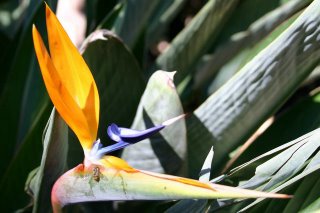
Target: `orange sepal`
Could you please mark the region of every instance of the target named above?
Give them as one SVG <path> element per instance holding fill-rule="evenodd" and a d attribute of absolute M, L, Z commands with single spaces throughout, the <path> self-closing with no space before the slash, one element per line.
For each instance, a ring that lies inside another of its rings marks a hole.
<path fill-rule="evenodd" d="M 92 144 L 96 138 L 99 120 L 100 101 L 97 87 L 93 77 L 86 63 L 68 36 L 64 29 L 55 15 L 46 3 L 46 20 L 49 44 L 50 54 L 53 63 L 59 75 L 64 77 L 61 80 L 63 84 L 71 95 L 73 99 L 77 104 L 79 108 L 83 110 L 88 124 L 91 137 L 93 139 Z"/>
<path fill-rule="evenodd" d="M 51 99 L 58 112 L 69 126 L 75 133 L 79 139 L 83 148 L 86 149 L 91 149 L 92 144 L 95 139 L 96 135 L 93 136 L 89 130 L 90 129 L 88 119 L 85 117 L 87 116 L 79 106 L 73 98 L 73 97 L 63 81 L 61 76 L 58 72 L 52 61 L 40 35 L 35 26 L 34 25 L 32 31 L 33 37 L 33 41 L 35 50 L 38 60 L 46 88 Z"/>

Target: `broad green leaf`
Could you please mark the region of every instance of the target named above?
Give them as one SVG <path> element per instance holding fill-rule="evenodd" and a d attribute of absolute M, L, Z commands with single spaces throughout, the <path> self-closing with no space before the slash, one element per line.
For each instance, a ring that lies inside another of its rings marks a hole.
<path fill-rule="evenodd" d="M 315 175 L 319 177 L 320 164 L 310 163 L 319 160 L 319 154 L 313 155 L 319 146 L 320 130 L 318 129 L 280 147 L 282 148 L 284 150 L 267 161 L 256 167 L 254 176 L 247 181 L 240 183 L 241 187 L 254 189 L 271 190 L 273 192 L 278 192 L 285 189 L 291 188 L 291 192 L 297 183 L 304 178 L 307 178 L 310 182 L 310 174 Z M 290 209 L 295 208 L 299 208 L 303 205 L 296 203 L 293 201 L 288 201 L 285 203 L 281 202 L 282 207 L 275 201 L 267 201 L 263 199 L 258 199 L 253 202 L 246 202 L 238 204 L 235 206 L 237 210 L 246 211 L 250 210 L 255 211 L 259 211 L 266 208 L 266 202 L 269 202 L 268 208 L 271 212 L 277 205 L 279 210 L 286 207 L 287 203 L 289 204 L 287 208 Z M 248 172 L 248 167 L 253 166 L 252 163 L 254 160 L 239 167 L 229 175 L 229 179 L 234 179 L 233 176 L 238 181 L 244 178 L 235 174 L 239 172 Z M 308 187 L 304 181 L 301 186 L 295 193 L 298 197 L 293 199 L 301 199 L 301 194 L 304 187 Z M 316 197 L 315 195 L 319 196 L 318 190 L 315 192 L 310 192 L 310 200 L 308 204 L 312 202 Z M 268 152 L 278 153 L 280 146 L 275 149 Z M 255 161 L 262 157 L 266 157 L 267 153 L 263 156 L 259 156 Z M 264 201 L 263 204 L 259 202 Z"/>
<path fill-rule="evenodd" d="M 303 141 L 303 143 L 298 143 L 289 148 L 256 168 L 255 176 L 245 183 L 241 184 L 242 187 L 247 188 L 255 188 L 263 183 L 267 183 L 263 187 L 264 190 L 266 190 L 279 185 L 283 183 L 284 180 L 286 180 L 301 170 L 305 163 L 320 145 L 319 139 L 320 137 L 320 132 L 315 132 L 313 136 L 308 139 L 308 141 Z"/>
<path fill-rule="evenodd" d="M 238 2 L 237 0 L 228 1 L 214 0 L 210 0 L 192 20 L 185 29 L 180 32 L 174 39 L 167 50 L 157 58 L 155 64 L 150 71 L 152 72 L 157 69 L 170 70 L 168 71 L 177 70 L 177 82 L 180 83 L 187 75 L 189 71 L 193 68 L 200 57 L 206 52 L 217 35 L 223 23 L 226 21 L 227 17 Z"/>
<path fill-rule="evenodd" d="M 289 201 L 284 210 L 284 212 L 288 213 L 291 212 L 298 212 L 301 208 L 305 201 L 308 195 L 312 190 L 317 182 L 319 182 L 319 174 L 315 173 L 313 173 L 304 179 L 300 185 L 298 186 L 296 191 L 295 192 L 295 196 Z"/>
<path fill-rule="evenodd" d="M 92 32 L 101 22 L 104 22 L 106 15 L 109 16 L 109 14 L 112 14 L 114 10 L 117 6 L 116 6 L 118 2 L 117 0 L 111 0 L 107 1 L 103 0 L 92 0 L 90 1 L 86 1 L 85 5 L 87 22 L 87 30 L 88 34 Z M 106 28 L 109 29 L 111 28 Z"/>
<path fill-rule="evenodd" d="M 281 145 L 288 141 L 292 140 L 315 129 L 320 127 L 320 117 L 316 115 L 320 113 L 319 105 L 320 101 L 320 93 L 318 92 L 312 96 L 304 98 L 298 102 L 285 112 L 278 116 L 273 124 L 238 158 L 234 165 L 239 165 L 263 153 L 267 150 L 272 149 Z"/>
<path fill-rule="evenodd" d="M 141 96 L 145 87 L 145 83 L 142 77 L 142 72 L 135 59 L 131 53 L 121 40 L 109 31 L 103 30 L 97 30 L 86 39 L 82 48 L 83 56 L 93 75 L 98 88 L 100 99 L 100 115 L 98 137 L 106 144 L 108 140 L 106 130 L 108 124 L 115 123 L 121 126 L 129 126 L 133 119 Z M 73 153 L 69 153 L 68 158 L 72 167 L 83 161 L 83 152 L 77 139 L 72 135 L 70 139 L 70 143 L 69 150 Z"/>
<path fill-rule="evenodd" d="M 148 0 L 126 0 L 125 4 L 114 25 L 112 31 L 116 33 L 128 46 L 132 47 L 136 44 L 137 40 L 141 34 L 149 19 L 156 8 L 159 1 L 157 0 L 150 1 Z"/>
<path fill-rule="evenodd" d="M 209 94 L 211 94 L 215 91 L 234 75 L 242 67 L 264 48 L 283 32 L 299 15 L 299 11 L 306 7 L 310 2 L 302 0 L 292 1 L 266 14 L 251 24 L 245 31 L 239 32 L 233 35 L 231 40 L 221 45 L 210 55 L 209 59 L 203 67 L 196 73 L 194 85 L 195 89 L 200 88 L 214 76 L 219 70 L 219 73 L 212 82 L 209 89 Z"/>
<path fill-rule="evenodd" d="M 102 21 L 97 27 L 99 29 L 111 29 L 114 25 L 117 18 L 121 12 L 123 7 L 123 3 L 119 2 L 121 3 L 116 4 L 114 7 Z"/>
<path fill-rule="evenodd" d="M 30 132 L 30 126 L 37 115 L 39 111 L 43 106 L 48 104 L 49 100 L 43 81 L 39 68 L 38 63 L 35 59 L 35 55 L 33 53 L 29 67 L 29 72 L 26 78 L 24 90 L 22 94 L 22 99 L 21 108 L 17 132 L 17 142 L 16 147 L 23 141 L 23 139 L 29 130 Z"/>
<path fill-rule="evenodd" d="M 136 168 L 154 172 L 174 174 L 183 173 L 182 169 L 187 165 L 183 163 L 186 157 L 186 147 L 187 143 L 186 138 L 186 128 L 184 119 L 182 119 L 165 128 L 158 134 L 148 139 L 128 147 L 124 149 L 122 156 L 130 165 Z M 160 124 L 167 120 L 183 114 L 182 106 L 180 100 L 173 82 L 173 72 L 156 71 L 150 78 L 141 100 L 133 123 L 131 127 L 133 129 L 143 130 Z"/>
<path fill-rule="evenodd" d="M 320 205 L 320 198 L 319 198 L 313 202 L 308 206 L 300 211 L 301 213 L 314 212 L 319 211 Z"/>
<path fill-rule="evenodd" d="M 47 125 L 46 131 L 44 133 L 43 150 L 41 164 L 39 169 L 35 178 L 34 186 L 35 186 L 33 193 L 34 197 L 34 203 L 33 212 L 46 212 L 50 211 L 51 207 L 51 187 L 63 172 L 66 171 L 66 161 L 68 149 L 68 130 L 67 126 L 63 120 L 57 112 L 53 109 Z"/>
<path fill-rule="evenodd" d="M 242 178 L 245 177 L 245 173 L 250 173 L 248 172 L 252 170 L 253 167 L 255 169 L 257 166 L 263 163 L 281 152 L 284 151 L 297 145 L 298 146 L 306 143 L 306 140 L 309 140 L 310 136 L 311 138 L 314 133 L 315 135 L 316 130 L 315 130 L 296 139 L 290 142 L 284 144 L 278 147 L 259 156 L 235 168 L 230 171 L 228 175 Z M 238 173 L 244 173 L 242 174 L 238 175 L 240 174 Z"/>
<path fill-rule="evenodd" d="M 147 46 L 157 41 L 162 34 L 166 31 L 168 26 L 172 20 L 182 8 L 185 4 L 187 0 L 176 0 L 172 1 L 160 1 L 154 14 L 152 16 L 149 25 L 147 26 L 146 39 Z"/>
<path fill-rule="evenodd" d="M 4 126 L 0 128 L 0 132 L 3 141 L 11 141 L 2 144 L 0 151 L 0 153 L 3 159 L 0 164 L 0 168 L 3 172 L 9 164 L 10 161 L 15 152 L 14 148 L 19 148 L 19 146 L 23 146 L 22 142 L 26 140 L 27 135 L 32 133 L 34 125 L 34 121 L 39 117 L 39 111 L 45 107 L 48 103 L 40 86 L 35 92 L 33 86 L 41 84 L 40 72 L 36 69 L 36 61 L 34 55 L 34 51 L 31 34 L 32 23 L 36 21 L 39 26 L 44 26 L 44 21 L 43 2 L 39 2 L 31 5 L 33 13 L 29 15 L 34 19 L 26 18 L 29 22 L 25 24 L 17 45 L 9 72 L 1 94 L 0 95 L 0 114 L 1 120 L 9 121 L 3 124 Z M 38 127 L 39 132 L 37 133 L 41 135 L 42 129 Z M 44 28 L 40 27 L 40 31 L 44 32 Z M 33 96 L 31 95 L 30 91 L 34 92 Z M 43 117 L 43 123 L 47 118 Z M 40 159 L 34 159 L 34 161 L 38 161 Z"/>
<path fill-rule="evenodd" d="M 303 172 L 294 177 L 287 181 L 283 184 L 277 187 L 270 192 L 278 192 L 281 190 L 285 189 L 285 188 L 290 186 L 290 185 L 294 184 L 299 181 L 305 177 L 306 177 L 314 172 L 318 173 L 320 169 L 320 165 L 318 165 L 314 167 L 313 168 Z M 239 212 L 243 212 L 246 211 L 255 205 L 256 205 L 262 201 L 266 201 L 262 198 L 261 199 L 257 199 L 252 203 L 241 209 Z M 256 209 L 253 209 L 253 212 L 256 212 Z M 319 196 L 319 195 L 320 194 L 316 195 Z M 259 208 L 259 206 L 256 207 Z"/>
<path fill-rule="evenodd" d="M 274 41 L 243 67 L 235 77 L 230 80 L 219 90 L 207 99 L 200 107 L 195 110 L 194 115 L 206 128 L 212 135 L 212 140 L 204 140 L 192 136 L 188 138 L 190 150 L 198 150 L 198 156 L 204 156 L 202 150 L 206 150 L 214 144 L 216 155 L 215 166 L 221 166 L 227 158 L 226 153 L 228 153 L 249 137 L 263 121 L 272 115 L 308 75 L 317 64 L 320 57 L 318 46 L 319 46 L 318 38 L 319 32 L 317 23 L 320 23 L 319 12 L 316 8 L 320 7 L 320 1 L 316 0 L 303 12 L 295 22 Z M 203 159 L 193 159 L 194 164 L 191 167 L 191 171 L 198 167 Z M 199 139 L 203 143 L 193 143 Z M 197 129 L 197 124 L 192 127 Z M 191 132 L 195 130 L 187 130 Z"/>

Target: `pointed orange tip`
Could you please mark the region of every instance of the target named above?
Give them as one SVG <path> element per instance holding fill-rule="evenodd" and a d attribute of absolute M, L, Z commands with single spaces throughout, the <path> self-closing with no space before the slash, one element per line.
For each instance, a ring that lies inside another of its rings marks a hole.
<path fill-rule="evenodd" d="M 92 145 L 96 138 L 99 120 L 99 95 L 92 75 L 84 60 L 70 39 L 56 16 L 45 1 L 45 5 L 46 21 L 48 38 L 48 42 L 50 53 L 47 53 L 47 49 L 43 42 L 39 33 L 33 24 L 32 30 L 34 43 L 39 63 L 43 63 L 41 69 L 42 75 L 47 75 L 44 79 L 48 92 L 52 94 L 50 97 L 62 117 L 77 136 L 84 150 L 91 149 Z M 62 85 L 64 88 L 63 92 L 59 89 Z M 52 82 L 49 85 L 48 81 Z"/>
<path fill-rule="evenodd" d="M 37 29 L 34 23 L 32 26 L 32 32 L 34 35 L 34 33 L 39 31 Z"/>

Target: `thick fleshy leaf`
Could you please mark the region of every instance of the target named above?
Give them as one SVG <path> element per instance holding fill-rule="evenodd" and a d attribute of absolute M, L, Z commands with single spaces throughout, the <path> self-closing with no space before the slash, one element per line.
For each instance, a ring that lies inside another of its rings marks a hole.
<path fill-rule="evenodd" d="M 176 174 L 183 169 L 183 163 L 186 153 L 186 129 L 184 119 L 182 119 L 162 130 L 161 133 L 154 136 L 149 139 L 140 142 L 123 150 L 122 157 L 129 162 L 128 163 L 134 167 L 145 170 L 163 173 Z M 136 116 L 131 128 L 139 130 L 144 130 L 163 123 L 163 122 L 184 113 L 181 105 L 180 100 L 173 82 L 173 73 L 161 71 L 157 71 L 150 77 L 148 84 L 142 97 L 137 111 Z"/>
<path fill-rule="evenodd" d="M 122 3 L 115 0 L 103 1 L 105 0 L 99 0 L 95 1 L 91 1 L 85 2 L 85 9 L 84 13 L 86 14 L 87 26 L 87 32 L 92 32 L 98 25 L 102 25 L 99 23 L 105 23 L 106 19 L 109 19 L 105 17 L 107 16 L 108 17 L 109 15 L 110 20 L 116 18 L 118 14 L 114 12 L 117 5 L 122 4 Z M 114 21 L 108 22 L 108 21 L 106 22 L 111 23 Z M 108 26 L 107 29 L 111 29 Z M 114 14 L 114 17 L 113 15 L 109 14 Z M 111 16 L 114 18 L 110 18 Z"/>
<path fill-rule="evenodd" d="M 320 154 L 315 143 L 319 140 L 315 136 L 315 132 L 319 132 L 319 130 L 313 131 L 291 142 L 281 146 L 284 142 L 312 130 L 320 126 L 318 116 L 320 96 L 318 92 L 312 96 L 303 99 L 298 102 L 276 119 L 274 123 L 242 154 L 236 163 L 237 164 L 253 157 L 253 152 L 257 154 L 263 153 L 264 150 L 276 147 L 277 148 L 259 156 L 259 157 L 240 166 L 231 171 L 231 180 L 241 180 L 250 178 L 257 165 L 261 165 L 265 162 L 264 166 L 257 170 L 260 174 L 251 179 L 251 186 L 257 185 L 260 188 L 273 186 L 283 187 L 284 184 L 290 186 L 290 193 L 295 194 L 292 201 L 286 202 L 279 206 L 279 202 L 271 201 L 265 201 L 252 206 L 251 211 L 259 211 L 266 208 L 270 211 L 275 208 L 285 212 L 298 212 L 305 208 L 317 199 L 314 199 L 319 196 L 319 190 L 313 191 L 309 188 L 316 188 L 314 179 L 319 180 L 319 172 L 308 173 L 308 171 L 313 170 L 320 164 Z M 278 154 L 268 165 L 266 162 Z M 311 198 L 303 204 L 301 200 L 305 201 L 307 196 Z M 295 179 L 299 180 L 302 179 L 301 183 L 292 181 Z M 286 159 L 285 164 L 280 162 Z M 272 170 L 278 172 L 272 174 Z M 277 162 L 276 164 L 271 162 Z"/>
<path fill-rule="evenodd" d="M 113 8 L 102 21 L 97 27 L 97 29 L 111 29 L 114 24 L 116 23 L 114 23 L 117 19 L 118 15 L 119 17 L 120 12 L 122 12 L 122 7 L 123 9 L 124 3 L 122 2 L 120 2 L 113 7 Z"/>
<path fill-rule="evenodd" d="M 201 69 L 196 72 L 194 86 L 196 90 L 202 87 L 206 82 L 210 81 L 215 74 L 219 71 L 219 72 L 219 76 L 214 77 L 214 83 L 210 92 L 214 89 L 216 89 L 228 80 L 235 72 L 239 70 L 241 66 L 245 65 L 244 61 L 248 62 L 257 52 L 250 50 L 254 46 L 263 39 L 265 40 L 263 48 L 272 41 L 275 33 L 280 34 L 280 32 L 273 32 L 273 30 L 281 24 L 285 22 L 296 13 L 308 6 L 312 0 L 304 1 L 299 0 L 295 1 L 289 1 L 285 4 L 278 7 L 272 10 L 278 3 L 278 1 L 250 0 L 248 1 L 239 3 L 236 12 L 232 14 L 230 18 L 217 39 L 218 40 L 217 45 L 218 45 L 206 60 Z M 249 9 L 258 7 L 255 13 L 246 14 L 245 21 L 242 17 Z M 231 63 L 230 60 L 237 57 L 238 59 Z M 219 69 L 224 68 L 220 72 Z M 274 35 L 270 35 L 271 32 Z"/>
<path fill-rule="evenodd" d="M 214 144 L 215 146 L 216 165 L 222 165 L 227 157 L 224 153 L 228 153 L 244 141 L 279 107 L 300 84 L 316 66 L 320 57 L 318 46 L 319 44 L 318 40 L 320 31 L 316 23 L 320 23 L 319 16 L 315 15 L 320 12 L 314 8 L 320 7 L 320 1 L 314 1 L 299 17 L 290 27 L 241 69 L 237 75 L 225 84 L 222 88 L 207 99 L 200 107 L 195 110 L 194 115 L 200 125 L 205 126 L 205 130 L 203 130 L 211 133 L 212 138 L 208 140 L 200 140 L 204 143 L 193 144 L 192 142 L 199 139 L 190 134 L 189 141 L 191 150 L 199 150 L 196 155 L 203 156 L 203 152 L 208 149 Z M 194 162 L 193 170 L 201 165 L 203 159 L 196 159 L 195 157 Z M 189 133 L 197 131 L 197 125 L 190 126 L 193 130 L 189 128 Z"/>
<path fill-rule="evenodd" d="M 177 70 L 177 83 L 181 83 L 181 82 L 195 66 L 198 60 L 208 49 L 213 42 L 219 31 L 222 25 L 226 20 L 231 12 L 237 4 L 238 0 L 227 1 L 219 0 L 209 0 L 206 4 L 191 21 L 186 27 L 186 28 L 177 35 L 171 43 L 170 47 L 162 54 L 157 59 L 154 65 L 149 72 L 152 72 L 157 69 L 161 69 L 170 71 L 173 70 Z"/>
<path fill-rule="evenodd" d="M 187 1 L 185 0 L 175 0 L 173 1 L 159 1 L 159 3 L 157 6 L 155 11 L 150 18 L 150 20 L 148 26 L 147 25 L 146 40 L 147 46 L 157 41 L 163 35 L 166 30 L 168 26 L 177 15 L 180 12 Z"/>
<path fill-rule="evenodd" d="M 299 188 L 300 180 L 311 181 L 314 174 L 318 179 L 320 166 L 319 162 L 320 154 L 316 153 L 320 145 L 319 141 L 320 135 L 320 130 L 318 129 L 295 140 L 285 144 L 258 157 L 234 169 L 227 175 L 230 182 L 234 180 L 238 181 L 246 180 L 247 176 L 254 174 L 250 179 L 241 183 L 243 187 L 254 189 L 267 189 L 267 188 L 273 192 L 277 192 L 285 190 L 295 194 L 294 196 L 295 201 L 281 202 L 282 203 L 271 202 L 263 199 L 259 199 L 236 204 L 233 208 L 237 210 L 246 211 L 250 210 L 254 212 L 266 209 L 266 204 L 271 211 L 276 205 L 278 210 L 283 209 L 291 209 L 291 212 L 296 212 L 304 208 L 297 201 L 304 192 L 305 196 L 310 192 L 310 199 L 306 205 L 312 203 L 319 194 L 319 190 L 313 192 L 309 191 L 302 192 L 303 187 L 310 187 L 303 181 L 300 183 L 302 184 Z M 261 163 L 261 159 L 265 159 L 263 163 Z M 256 164 L 260 164 L 257 168 Z"/>
<path fill-rule="evenodd" d="M 155 10 L 159 0 L 155 0 L 151 1 L 147 0 L 129 0 L 125 2 L 125 3 L 121 13 L 115 21 L 114 25 L 112 29 L 128 46 L 132 47 L 136 44 L 137 40 L 148 22 L 149 19 Z"/>
<path fill-rule="evenodd" d="M 311 96 L 305 98 L 292 105 L 292 107 L 280 115 L 270 127 L 241 155 L 234 164 L 234 167 L 242 164 L 259 155 L 263 154 L 267 150 L 273 149 L 285 143 L 311 131 L 315 129 L 320 127 L 320 117 L 318 116 L 320 113 L 319 105 L 320 101 L 320 93 L 318 92 Z"/>
<path fill-rule="evenodd" d="M 202 199 L 225 198 L 252 198 L 256 197 L 279 198 L 288 198 L 291 196 L 280 194 L 275 194 L 249 190 L 209 183 L 205 183 L 198 181 L 181 177 L 161 174 L 138 170 L 131 167 L 122 159 L 111 156 L 106 156 L 100 161 L 100 165 L 93 165 L 86 169 L 82 164 L 67 172 L 58 179 L 53 188 L 52 195 L 52 202 L 55 210 L 68 204 L 89 201 L 114 200 L 163 200 L 197 198 Z"/>

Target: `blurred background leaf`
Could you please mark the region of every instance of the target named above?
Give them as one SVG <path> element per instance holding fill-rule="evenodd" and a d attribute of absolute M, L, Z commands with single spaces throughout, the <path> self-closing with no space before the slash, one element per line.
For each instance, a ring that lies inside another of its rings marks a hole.
<path fill-rule="evenodd" d="M 195 63 L 207 49 L 214 40 L 223 24 L 226 22 L 228 16 L 237 3 L 237 0 L 231 1 L 209 0 L 197 15 L 188 25 L 186 28 L 177 35 L 171 43 L 168 49 L 156 59 L 155 65 L 151 68 L 150 73 L 157 69 L 161 69 L 171 71 L 178 70 L 176 80 L 178 85 L 186 76 L 188 72 L 195 64 Z"/>

